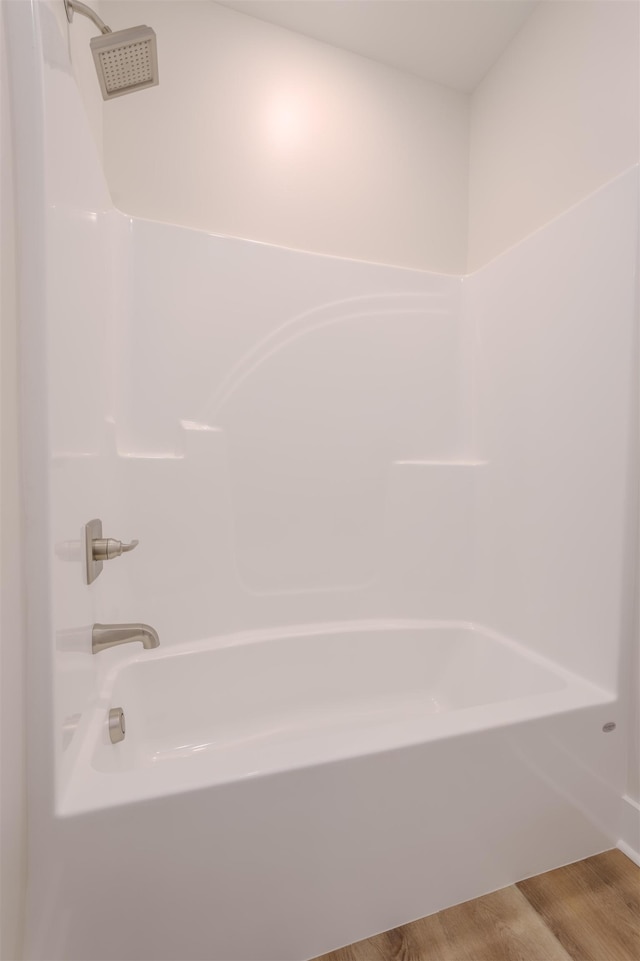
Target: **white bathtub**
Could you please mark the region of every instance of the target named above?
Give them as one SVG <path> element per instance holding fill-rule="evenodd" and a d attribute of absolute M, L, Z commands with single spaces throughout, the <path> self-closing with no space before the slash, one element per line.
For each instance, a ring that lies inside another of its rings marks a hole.
<path fill-rule="evenodd" d="M 569 861 L 611 846 L 619 764 L 618 737 L 602 733 L 603 725 L 618 718 L 614 697 L 490 631 L 465 623 L 387 621 L 329 625 L 226 636 L 172 650 L 105 655 L 100 700 L 75 731 L 75 763 L 60 801 L 56 833 L 56 878 L 41 881 L 63 903 L 75 903 L 73 926 L 57 920 L 55 900 L 35 937 L 34 957 L 113 961 L 128 959 L 232 961 L 299 961 Z M 113 746 L 107 737 L 107 711 L 121 705 L 127 717 L 126 741 Z M 108 891 L 109 912 L 103 910 L 99 890 Z M 84 883 L 89 863 L 97 886 Z"/>
<path fill-rule="evenodd" d="M 469 623 L 392 621 L 293 627 L 284 631 L 237 634 L 182 646 L 177 650 L 136 651 L 128 659 L 119 654 L 113 669 L 107 672 L 94 711 L 85 718 L 78 736 L 83 744 L 60 812 L 65 814 L 181 792 L 437 740 L 611 701 L 606 693 L 494 633 Z M 126 740 L 114 746 L 109 739 L 106 718 L 111 707 L 123 707 L 127 723 Z"/>

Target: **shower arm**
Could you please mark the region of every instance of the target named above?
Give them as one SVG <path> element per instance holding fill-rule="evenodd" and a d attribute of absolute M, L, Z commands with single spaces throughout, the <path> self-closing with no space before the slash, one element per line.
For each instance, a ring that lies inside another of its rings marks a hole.
<path fill-rule="evenodd" d="M 111 28 L 107 26 L 97 14 L 87 5 L 79 0 L 64 0 L 65 9 L 68 22 L 71 23 L 73 19 L 74 11 L 89 18 L 96 25 L 103 35 L 112 33 Z"/>

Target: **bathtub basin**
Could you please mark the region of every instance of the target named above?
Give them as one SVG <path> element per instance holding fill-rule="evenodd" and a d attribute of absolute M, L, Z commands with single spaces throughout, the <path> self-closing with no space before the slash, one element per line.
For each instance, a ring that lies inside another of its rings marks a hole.
<path fill-rule="evenodd" d="M 614 845 L 623 775 L 624 738 L 602 732 L 612 721 L 622 725 L 615 697 L 487 629 L 461 622 L 378 621 L 319 625 L 237 634 L 125 656 L 119 648 L 101 655 L 100 696 L 81 717 L 68 750 L 74 759 L 61 786 L 50 862 L 53 874 L 37 879 L 48 891 L 48 909 L 34 923 L 31 957 L 57 961 L 176 961 L 301 961 Z M 107 711 L 119 705 L 127 712 L 127 738 L 115 746 L 108 740 Z M 109 890 L 109 912 L 105 912 L 99 893 Z M 68 923 L 67 903 L 74 903 L 73 924 Z M 88 864 L 96 884 L 85 883 Z"/>
<path fill-rule="evenodd" d="M 60 813 L 70 813 L 237 781 L 489 729 L 609 701 L 610 695 L 496 633 L 469 623 L 396 621 L 295 627 L 277 632 L 247 632 L 121 658 L 105 673 L 98 701 L 82 721 L 76 736 L 81 744 Z M 110 707 L 123 707 L 127 718 L 126 740 L 114 746 L 109 740 L 106 719 Z"/>

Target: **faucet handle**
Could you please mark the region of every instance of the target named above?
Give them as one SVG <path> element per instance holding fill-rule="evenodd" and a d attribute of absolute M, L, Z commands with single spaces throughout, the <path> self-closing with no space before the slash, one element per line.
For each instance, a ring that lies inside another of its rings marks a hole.
<path fill-rule="evenodd" d="M 127 543 L 111 538 L 96 538 L 92 540 L 93 559 L 97 561 L 109 560 L 119 556 L 123 553 L 129 552 L 137 546 L 139 542 L 137 539 Z"/>
<path fill-rule="evenodd" d="M 131 551 L 139 544 L 138 540 L 133 540 L 128 543 L 111 538 L 103 538 L 102 523 L 100 519 L 95 519 L 85 524 L 85 558 L 86 580 L 87 584 L 91 584 L 98 576 L 102 570 L 103 562 L 114 558 Z"/>

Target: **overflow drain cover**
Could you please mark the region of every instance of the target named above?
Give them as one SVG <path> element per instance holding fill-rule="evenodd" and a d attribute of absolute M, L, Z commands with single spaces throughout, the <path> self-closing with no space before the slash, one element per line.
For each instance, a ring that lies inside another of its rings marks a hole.
<path fill-rule="evenodd" d="M 119 707 L 109 710 L 108 721 L 109 736 L 112 743 L 115 744 L 124 740 L 126 731 L 125 722 L 125 717 L 123 709 Z"/>

